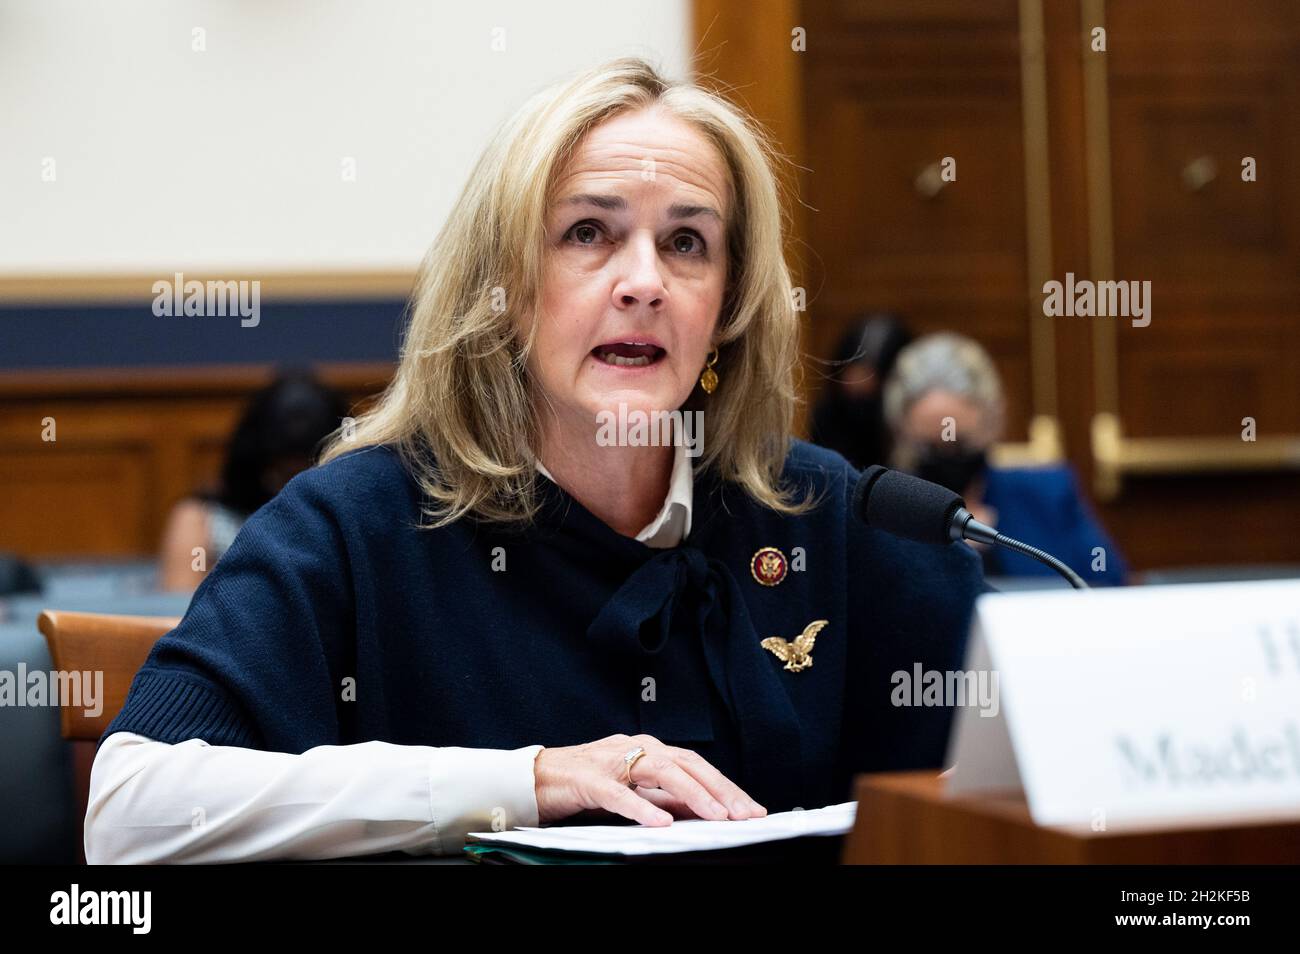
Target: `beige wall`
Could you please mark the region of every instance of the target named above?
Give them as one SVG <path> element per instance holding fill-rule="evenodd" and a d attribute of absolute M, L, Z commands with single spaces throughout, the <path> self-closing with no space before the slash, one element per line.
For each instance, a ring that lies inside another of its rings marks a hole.
<path fill-rule="evenodd" d="M 144 0 L 95 4 L 65 0 L 0 0 L 0 277 L 42 272 L 170 273 L 170 269 L 221 270 L 409 269 L 419 261 L 494 126 L 535 89 L 575 69 L 628 53 L 648 55 L 675 76 L 686 73 L 689 49 L 689 0 L 624 0 L 620 2 L 440 2 L 436 0 L 227 0 Z M 343 158 L 356 159 L 356 182 L 342 181 Z M 206 52 L 192 50 L 195 28 L 205 31 Z M 46 157 L 54 159 L 55 182 L 41 180 Z M 504 28 L 505 50 L 491 49 L 497 27 Z"/>

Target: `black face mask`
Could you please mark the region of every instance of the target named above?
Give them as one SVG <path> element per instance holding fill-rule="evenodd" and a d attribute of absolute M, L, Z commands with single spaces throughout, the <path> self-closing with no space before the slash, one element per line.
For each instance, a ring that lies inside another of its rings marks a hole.
<path fill-rule="evenodd" d="M 941 485 L 959 494 L 964 493 L 976 478 L 987 469 L 987 452 L 983 450 L 967 450 L 959 444 L 948 448 L 930 444 L 918 458 L 914 472 L 916 476 Z"/>

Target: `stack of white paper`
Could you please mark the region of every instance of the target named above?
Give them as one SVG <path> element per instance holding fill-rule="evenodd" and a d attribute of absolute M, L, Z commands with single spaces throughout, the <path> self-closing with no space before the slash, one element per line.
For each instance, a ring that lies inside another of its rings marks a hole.
<path fill-rule="evenodd" d="M 504 832 L 477 832 L 468 834 L 469 843 L 509 846 L 538 850 L 553 850 L 616 855 L 640 855 L 717 850 L 805 836 L 832 836 L 846 834 L 853 826 L 857 803 L 847 802 L 813 810 L 798 810 L 741 820 L 716 821 L 700 819 L 677 820 L 665 827 L 649 827 L 637 825 L 600 825 L 539 828 L 524 827 Z"/>

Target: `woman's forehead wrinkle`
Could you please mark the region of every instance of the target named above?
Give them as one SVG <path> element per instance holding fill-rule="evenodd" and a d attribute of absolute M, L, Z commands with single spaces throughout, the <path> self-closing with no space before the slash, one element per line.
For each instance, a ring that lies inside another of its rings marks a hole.
<path fill-rule="evenodd" d="M 660 142 L 654 145 L 623 141 L 594 141 L 594 133 L 576 153 L 561 179 L 558 194 L 561 198 L 572 193 L 600 192 L 602 188 L 614 190 L 629 183 L 665 186 L 674 192 L 673 201 L 710 206 L 716 209 L 725 221 L 728 214 L 727 198 L 729 193 L 725 173 L 715 149 L 704 141 L 696 142 L 686 137 L 674 136 L 675 143 Z M 653 170 L 654 180 L 648 180 L 642 176 L 647 169 Z M 629 200 L 635 202 L 635 196 L 629 196 Z"/>

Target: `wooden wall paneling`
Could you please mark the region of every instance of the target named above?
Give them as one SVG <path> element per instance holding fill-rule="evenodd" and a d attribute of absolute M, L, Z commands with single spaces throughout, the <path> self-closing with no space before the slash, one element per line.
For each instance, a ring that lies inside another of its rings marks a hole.
<path fill-rule="evenodd" d="M 1051 278 L 1059 280 L 1068 272 L 1089 275 L 1089 215 L 1084 143 L 1086 139 L 1081 25 L 1082 17 L 1078 0 L 1050 0 L 1042 5 L 1047 63 L 1049 181 L 1051 214 Z M 1060 321 L 1042 316 L 1041 283 L 1036 293 L 1037 320 L 1051 323 L 1054 331 L 1056 408 L 1062 443 L 1086 493 L 1090 492 L 1092 468 L 1090 430 L 1096 400 L 1090 325 L 1086 322 Z"/>
<path fill-rule="evenodd" d="M 777 171 L 784 194 L 788 222 L 785 254 L 795 287 L 803 287 L 811 298 L 815 290 L 810 250 L 806 245 L 805 149 L 802 84 L 805 58 L 810 54 L 793 49 L 794 30 L 808 27 L 805 4 L 797 0 L 766 0 L 762 3 L 742 4 L 729 0 L 694 0 L 692 22 L 695 42 L 694 69 L 697 78 L 721 89 L 728 98 L 744 107 L 770 134 L 777 149 L 786 158 Z M 798 433 L 806 435 L 810 382 L 806 377 L 798 382 L 802 404 L 795 422 Z M 814 353 L 809 327 L 805 321 L 801 335 L 801 352 L 806 355 Z M 815 49 L 821 38 L 809 38 L 809 49 Z"/>
<path fill-rule="evenodd" d="M 975 337 L 990 351 L 1004 380 L 1008 401 L 1008 438 L 1014 442 L 1033 435 L 1036 443 L 1002 447 L 1019 458 L 1060 455 L 1056 436 L 1053 328 L 1033 324 L 1033 287 L 1044 282 L 1051 266 L 1050 205 L 1042 200 L 1050 170 L 1041 10 L 1037 0 L 1022 3 L 948 4 L 843 3 L 818 6 L 816 35 L 828 38 L 809 59 L 805 90 L 806 139 L 811 156 L 809 236 L 823 269 L 812 325 L 818 354 L 827 354 L 858 312 L 880 308 L 900 311 L 918 333 L 952 329 Z M 935 182 L 936 165 L 947 155 L 957 160 L 957 182 Z"/>
<path fill-rule="evenodd" d="M 146 505 L 149 483 L 148 447 L 143 443 L 91 444 L 75 441 L 71 447 L 27 445 L 15 448 L 5 435 L 6 450 L 0 472 L 0 548 L 27 557 L 51 555 L 87 555 L 118 556 L 146 552 L 149 522 Z"/>
<path fill-rule="evenodd" d="M 0 375 L 0 548 L 30 558 L 147 556 L 156 550 L 168 513 L 178 500 L 215 482 L 227 439 L 250 395 L 272 379 L 273 368 L 237 367 L 7 373 Z M 321 378 L 347 394 L 357 411 L 385 385 L 393 367 L 386 365 L 326 365 L 317 369 Z M 56 441 L 42 441 L 43 419 L 54 418 Z"/>
<path fill-rule="evenodd" d="M 1117 4 L 1086 0 L 1080 26 L 1105 23 L 1109 50 L 1103 59 L 1081 52 L 1085 71 L 1094 75 L 1090 111 L 1108 115 L 1104 151 L 1093 138 L 1085 143 L 1096 161 L 1088 176 L 1094 210 L 1110 221 L 1092 221 L 1093 276 L 1152 281 L 1151 326 L 1092 319 L 1097 416 L 1091 450 L 1098 463 L 1096 488 L 1102 496 L 1118 495 L 1102 508 L 1139 567 L 1186 563 L 1207 564 L 1300 560 L 1300 546 L 1291 530 L 1300 507 L 1300 410 L 1296 403 L 1300 318 L 1300 190 L 1293 176 L 1279 173 L 1300 150 L 1300 127 L 1290 119 L 1300 107 L 1300 10 L 1293 4 L 1254 0 L 1228 5 L 1195 1 L 1173 5 L 1140 0 Z M 1175 530 L 1204 517 L 1230 529 L 1209 542 Z M 1242 182 L 1240 159 L 1253 154 L 1263 172 L 1255 183 Z M 1257 442 L 1241 441 L 1242 418 L 1250 416 L 1260 424 Z M 1098 211 L 1098 172 L 1107 174 L 1112 198 Z"/>
<path fill-rule="evenodd" d="M 1104 493 L 1095 425 L 1109 411 L 1125 472 L 1121 497 L 1097 502 L 1104 521 L 1138 568 L 1175 564 L 1300 560 L 1300 541 L 1279 529 L 1297 509 L 1296 480 L 1282 471 L 1243 472 L 1228 407 L 1258 404 L 1262 438 L 1249 452 L 1268 469 L 1300 458 L 1289 436 L 1297 419 L 1300 185 L 1283 171 L 1300 150 L 1300 125 L 1290 121 L 1300 106 L 1300 4 L 1274 0 L 1103 3 L 1099 0 L 910 3 L 903 0 L 832 0 L 799 8 L 809 39 L 799 84 L 806 172 L 810 351 L 824 357 L 851 316 L 870 307 L 905 312 L 920 332 L 950 327 L 969 332 L 989 349 L 1007 381 L 1012 432 L 1022 434 L 1036 409 L 1051 408 L 1057 433 L 1086 490 Z M 1098 319 L 1050 319 L 1050 335 L 1036 334 L 1044 267 L 1050 276 L 1151 279 L 1154 325 L 1144 329 Z M 910 198 L 909 189 L 942 140 L 994 158 L 959 165 L 959 171 L 1002 180 L 981 183 L 988 211 L 974 213 L 961 190 L 942 188 L 928 206 Z M 1185 532 L 1189 519 L 1212 514 L 1240 521 L 1244 534 L 1210 547 Z M 1229 161 L 1245 140 L 1272 177 L 1264 188 L 1246 193 Z M 743 16 L 718 19 L 714 41 L 747 31 Z M 1093 26 L 1107 27 L 1109 50 L 1099 58 L 1087 48 Z M 1208 155 L 1217 174 L 1189 190 L 1207 164 L 1189 162 Z M 1088 109 L 1100 90 L 1105 110 Z M 1212 458 L 1223 473 L 1203 471 Z"/>

